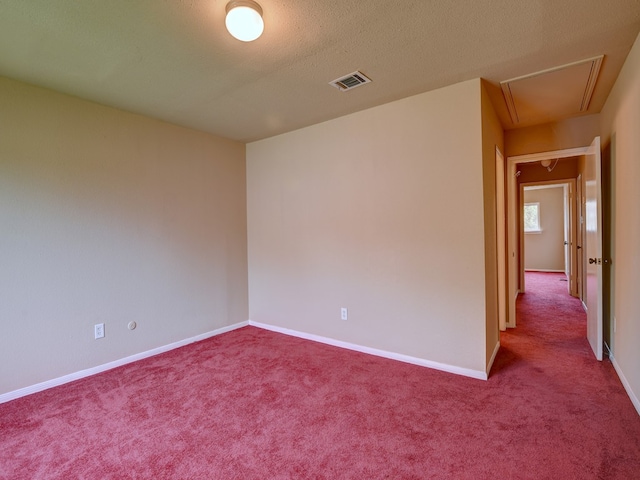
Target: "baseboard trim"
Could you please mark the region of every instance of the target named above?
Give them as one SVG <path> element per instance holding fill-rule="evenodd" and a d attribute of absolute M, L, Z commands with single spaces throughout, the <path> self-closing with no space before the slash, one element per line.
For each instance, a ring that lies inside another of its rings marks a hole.
<path fill-rule="evenodd" d="M 291 336 L 313 341 L 363 353 L 425 367 L 481 380 L 487 380 L 488 376 L 487 372 L 464 368 L 397 353 L 351 343 L 317 335 L 249 320 L 249 325 L 259 328 Z"/>
<path fill-rule="evenodd" d="M 491 357 L 487 365 L 486 374 L 488 379 L 488 377 L 498 352 L 500 348 L 500 342 L 498 341 L 495 346 Z"/>
<path fill-rule="evenodd" d="M 610 359 L 618 376 L 626 391 L 631 401 L 640 416 L 640 400 L 633 391 L 628 381 L 622 371 L 614 356 L 610 355 Z"/>
<path fill-rule="evenodd" d="M 551 273 L 565 273 L 565 271 L 564 270 L 544 269 L 525 269 L 525 272 L 532 272 Z"/>
<path fill-rule="evenodd" d="M 53 379 L 6 393 L 0 395 L 0 403 L 4 403 L 19 398 L 96 374 L 124 365 L 160 354 L 193 343 L 243 327 L 248 326 L 249 322 L 245 321 L 191 337 L 186 339 L 139 353 L 94 367 L 69 374 Z"/>

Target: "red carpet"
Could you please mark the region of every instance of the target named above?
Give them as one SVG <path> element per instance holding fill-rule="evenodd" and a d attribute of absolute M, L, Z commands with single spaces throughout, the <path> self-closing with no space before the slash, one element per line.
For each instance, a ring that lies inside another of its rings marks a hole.
<path fill-rule="evenodd" d="M 557 274 L 527 275 L 528 291 L 519 302 L 519 328 L 502 335 L 502 347 L 487 383 L 247 327 L 146 360 L 0 405 L 0 479 L 455 479 L 640 479 L 640 420 L 609 362 L 595 362 L 585 338 L 585 318 L 579 302 L 569 297 Z"/>

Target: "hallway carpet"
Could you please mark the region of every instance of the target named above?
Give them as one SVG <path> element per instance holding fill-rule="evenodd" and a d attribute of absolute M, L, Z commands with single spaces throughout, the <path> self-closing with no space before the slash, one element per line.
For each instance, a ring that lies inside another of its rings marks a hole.
<path fill-rule="evenodd" d="M 596 362 L 585 338 L 585 319 L 580 303 L 563 292 L 567 285 L 556 275 L 536 274 L 527 278 L 529 290 L 519 301 L 518 328 L 502 335 L 502 346 L 488 381 L 475 380 L 247 327 L 78 381 L 0 405 L 0 478 L 7 479 L 569 479 L 631 479 L 640 477 L 640 419 L 609 362 Z"/>

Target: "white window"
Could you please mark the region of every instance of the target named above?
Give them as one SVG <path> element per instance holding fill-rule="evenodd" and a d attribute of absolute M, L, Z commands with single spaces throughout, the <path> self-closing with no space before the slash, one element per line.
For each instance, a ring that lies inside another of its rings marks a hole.
<path fill-rule="evenodd" d="M 524 229 L 525 233 L 541 233 L 540 222 L 540 205 L 537 201 L 536 203 L 525 203 L 524 208 Z"/>

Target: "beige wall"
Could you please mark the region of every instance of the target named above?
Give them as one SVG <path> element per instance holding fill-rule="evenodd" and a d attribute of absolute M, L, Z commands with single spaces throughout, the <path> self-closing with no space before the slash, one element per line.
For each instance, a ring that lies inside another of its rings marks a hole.
<path fill-rule="evenodd" d="M 481 94 L 482 118 L 482 145 L 483 167 L 484 215 L 485 255 L 485 291 L 486 313 L 486 355 L 487 369 L 499 340 L 498 300 L 497 220 L 496 199 L 496 146 L 502 153 L 504 149 L 504 142 L 503 129 L 483 82 Z"/>
<path fill-rule="evenodd" d="M 249 307 L 251 320 L 482 372 L 486 364 L 485 250 L 480 80 L 474 80 L 405 99 L 269 139 L 247 145 L 249 280 Z M 340 320 L 340 307 L 349 308 L 349 320 Z"/>
<path fill-rule="evenodd" d="M 577 178 L 579 172 L 578 167 L 578 161 L 581 157 L 571 157 L 558 160 L 557 165 L 553 159 L 551 165 L 553 171 L 550 172 L 538 162 L 518 164 L 517 169 L 520 173 L 517 178 L 518 185 L 525 183 L 532 183 L 537 182 L 541 183 L 558 180 L 565 180 Z M 589 145 L 591 141 L 584 146 Z"/>
<path fill-rule="evenodd" d="M 541 233 L 524 233 L 525 261 L 525 269 L 539 270 L 564 271 L 565 267 L 564 250 L 564 189 L 560 186 L 524 190 L 524 203 L 540 203 L 540 213 Z"/>
<path fill-rule="evenodd" d="M 201 334 L 229 324 L 247 320 L 246 207 L 244 145 L 9 80 L 0 77 L 0 324 L 0 394 Z M 101 322 L 106 324 L 106 338 L 93 340 L 93 324 Z M 126 326 L 132 319 L 139 324 L 132 332 Z"/>
<path fill-rule="evenodd" d="M 600 135 L 600 114 L 593 114 L 551 123 L 529 127 L 509 130 L 505 132 L 505 156 L 513 156 L 582 147 L 590 145 L 594 137 Z"/>
<path fill-rule="evenodd" d="M 601 114 L 602 126 L 602 145 L 610 153 L 612 194 L 613 199 L 612 208 L 612 284 L 613 298 L 611 304 L 611 316 L 615 318 L 616 332 L 610 332 L 614 357 L 622 373 L 635 395 L 636 407 L 640 410 L 640 350 L 638 342 L 640 338 L 640 296 L 637 289 L 640 283 L 640 197 L 640 36 L 638 36 Z"/>

